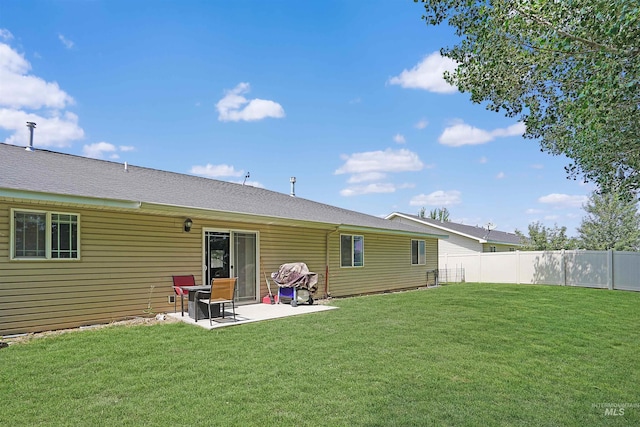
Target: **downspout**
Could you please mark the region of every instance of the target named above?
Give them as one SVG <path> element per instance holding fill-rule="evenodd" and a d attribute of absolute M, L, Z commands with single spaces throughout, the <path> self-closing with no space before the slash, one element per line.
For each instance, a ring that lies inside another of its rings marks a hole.
<path fill-rule="evenodd" d="M 325 267 L 325 281 L 324 294 L 324 298 L 329 298 L 328 282 L 329 284 L 329 238 L 331 234 L 336 233 L 340 229 L 341 225 L 338 225 L 333 231 L 327 232 L 326 237 L 326 243 L 325 254 L 326 258 Z"/>

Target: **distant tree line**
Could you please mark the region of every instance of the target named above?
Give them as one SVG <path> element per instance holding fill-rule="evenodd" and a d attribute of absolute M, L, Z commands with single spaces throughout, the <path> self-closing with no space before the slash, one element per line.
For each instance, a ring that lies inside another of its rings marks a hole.
<path fill-rule="evenodd" d="M 552 227 L 548 227 L 539 222 L 534 222 L 528 225 L 528 235 L 516 229 L 515 233 L 519 236 L 523 245 L 520 250 L 538 251 L 567 249 L 634 251 L 640 251 L 640 214 L 638 210 L 637 195 L 631 195 L 626 191 L 595 191 L 591 193 L 588 201 L 583 207 L 587 215 L 583 217 L 576 237 L 567 237 L 567 227 L 556 224 Z M 443 222 L 450 222 L 450 213 L 447 208 L 438 208 L 430 211 L 428 217 Z M 422 207 L 418 213 L 421 218 L 427 218 L 426 208 Z"/>
<path fill-rule="evenodd" d="M 450 214 L 447 208 L 443 207 L 444 208 L 437 208 L 430 211 L 428 218 L 442 222 L 450 222 Z M 426 208 L 422 207 L 420 210 L 419 215 L 422 218 L 426 218 Z"/>
<path fill-rule="evenodd" d="M 587 214 L 582 220 L 578 230 L 578 237 L 568 237 L 566 233 L 567 227 L 561 226 L 546 227 L 539 222 L 534 222 L 528 226 L 528 236 L 516 229 L 515 233 L 520 237 L 523 244 L 522 250 L 550 250 L 573 249 L 631 251 L 640 251 L 640 213 L 638 212 L 637 197 L 631 197 L 622 192 L 603 192 L 593 191 L 590 196 L 587 204 L 583 207 Z"/>

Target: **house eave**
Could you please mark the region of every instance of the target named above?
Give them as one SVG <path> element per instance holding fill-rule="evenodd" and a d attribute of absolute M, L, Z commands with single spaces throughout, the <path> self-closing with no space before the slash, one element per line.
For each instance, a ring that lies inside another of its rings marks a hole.
<path fill-rule="evenodd" d="M 413 217 L 402 214 L 402 213 L 395 212 L 386 216 L 385 219 L 390 219 L 394 217 L 401 217 L 408 220 L 431 227 L 439 229 L 447 232 L 453 234 L 474 240 L 481 244 L 494 244 L 507 245 L 522 246 L 521 244 L 501 241 L 497 241 L 480 238 L 458 231 L 450 229 L 446 227 L 435 224 L 428 223 L 420 220 Z"/>
<path fill-rule="evenodd" d="M 141 202 L 126 200 L 109 199 L 53 193 L 0 188 L 0 198 L 16 202 L 27 201 L 31 202 L 35 201 L 45 203 L 57 205 L 74 205 L 72 206 L 85 205 L 101 208 L 136 210 L 141 208 Z"/>
<path fill-rule="evenodd" d="M 126 200 L 109 199 L 54 193 L 2 188 L 0 192 L 0 199 L 18 203 L 23 202 L 34 202 L 51 205 L 66 206 L 88 206 L 100 209 L 131 210 L 147 213 L 163 214 L 173 216 L 190 216 L 195 218 L 223 220 L 270 225 L 310 228 L 331 231 L 355 232 L 441 239 L 448 239 L 447 235 L 416 231 L 325 222 L 303 220 L 250 213 L 235 212 L 187 206 Z"/>
<path fill-rule="evenodd" d="M 260 222 L 262 224 L 311 228 L 335 231 L 364 232 L 371 233 L 384 234 L 403 235 L 417 237 L 448 239 L 448 236 L 416 231 L 389 229 L 328 222 L 310 221 L 257 214 L 207 209 L 176 205 L 148 203 L 142 203 L 142 209 L 147 212 L 161 213 L 175 215 L 183 215 L 188 214 L 194 217 L 217 219 L 222 219 L 241 222 L 252 223 Z"/>
<path fill-rule="evenodd" d="M 496 244 L 508 246 L 515 246 L 519 247 L 524 246 L 520 243 L 506 242 L 502 241 L 486 240 L 485 243 L 490 244 Z"/>
<path fill-rule="evenodd" d="M 439 239 L 448 239 L 448 235 L 442 235 L 430 233 L 426 233 L 417 231 L 386 229 L 379 228 L 358 226 L 343 224 L 341 224 L 338 229 L 340 231 L 366 232 L 382 234 L 387 234 L 400 235 L 414 237 L 434 238 Z"/>
<path fill-rule="evenodd" d="M 329 230 L 335 228 L 336 224 L 330 224 L 319 222 L 307 221 L 249 213 L 236 212 L 178 205 L 151 203 L 143 202 L 141 208 L 145 212 L 169 215 L 173 216 L 182 215 L 189 215 L 194 218 L 211 219 L 233 221 L 248 223 L 254 223 L 258 222 L 267 225 L 283 225 L 312 228 Z"/>

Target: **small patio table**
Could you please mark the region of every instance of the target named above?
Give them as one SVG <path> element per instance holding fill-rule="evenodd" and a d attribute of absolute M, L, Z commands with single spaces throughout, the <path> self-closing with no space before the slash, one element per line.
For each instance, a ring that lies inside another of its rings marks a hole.
<path fill-rule="evenodd" d="M 185 286 L 181 288 L 188 291 L 188 315 L 192 318 L 196 319 L 196 310 L 198 310 L 197 315 L 197 319 L 207 318 L 207 320 L 209 316 L 207 307 L 200 304 L 199 305 L 196 297 L 198 292 L 211 292 L 211 286 L 202 285 L 198 286 Z"/>

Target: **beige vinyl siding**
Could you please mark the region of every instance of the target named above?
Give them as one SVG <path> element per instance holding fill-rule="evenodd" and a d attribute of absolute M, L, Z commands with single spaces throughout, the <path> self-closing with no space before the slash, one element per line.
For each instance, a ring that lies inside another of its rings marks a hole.
<path fill-rule="evenodd" d="M 276 226 L 270 226 L 262 228 L 260 246 L 261 271 L 260 278 L 260 296 L 267 295 L 267 290 L 264 273 L 266 273 L 272 285 L 272 292 L 276 293 L 277 289 L 269 277 L 271 273 L 277 271 L 281 264 L 295 262 L 302 262 L 306 263 L 310 271 L 317 273 L 319 277 L 318 290 L 315 296 L 320 297 L 324 295 L 326 255 L 326 238 L 327 232 L 323 230 Z"/>
<path fill-rule="evenodd" d="M 34 209 L 32 204 L 0 204 L 0 335 L 31 332 L 109 322 L 127 317 L 144 316 L 150 299 L 153 313 L 173 311 L 173 303 L 168 303 L 168 297 L 174 294 L 172 287 L 172 275 L 195 274 L 197 284 L 202 283 L 203 259 L 203 228 L 212 229 L 255 231 L 259 234 L 260 254 L 260 298 L 268 292 L 263 276 L 277 270 L 281 263 L 305 261 L 310 269 L 320 274 L 319 292 L 323 292 L 325 264 L 326 234 L 324 230 L 242 223 L 192 217 L 194 224 L 189 234 L 183 231 L 184 217 L 170 217 L 143 213 L 117 212 L 64 207 L 81 216 L 81 260 L 9 260 L 10 230 L 10 208 Z M 38 210 L 59 211 L 60 207 L 48 207 L 38 203 Z"/>
<path fill-rule="evenodd" d="M 150 299 L 153 312 L 162 312 L 174 307 L 168 301 L 167 295 L 173 294 L 171 275 L 176 274 L 196 274 L 197 281 L 201 281 L 202 261 L 202 246 L 200 232 L 194 228 L 191 233 L 184 233 L 182 226 L 183 219 L 158 216 L 79 209 L 72 209 L 81 216 L 81 260 L 9 260 L 10 232 L 10 207 L 0 203 L 0 309 L 0 334 L 31 332 L 107 322 L 128 317 L 144 316 Z M 12 208 L 33 208 L 28 204 L 17 205 L 11 204 Z M 53 212 L 59 209 L 46 209 Z"/>
<path fill-rule="evenodd" d="M 412 237 L 382 234 L 364 233 L 364 267 L 340 267 L 339 235 L 332 235 L 330 239 L 331 250 L 329 276 L 329 291 L 333 297 L 354 295 L 400 289 L 414 288 L 426 285 L 426 270 L 437 269 L 437 239 L 426 239 L 426 253 L 427 261 L 426 265 L 411 265 L 411 243 Z"/>
<path fill-rule="evenodd" d="M 282 263 L 305 262 L 311 270 L 319 274 L 317 298 L 325 296 L 327 242 L 330 249 L 328 292 L 333 296 L 344 296 L 421 286 L 425 284 L 426 270 L 437 268 L 437 239 L 426 239 L 427 266 L 411 266 L 411 239 L 417 237 L 357 232 L 364 237 L 364 267 L 340 268 L 340 233 L 332 226 L 314 225 L 302 227 L 264 224 L 258 217 L 255 223 L 226 221 L 213 216 L 206 218 L 190 215 L 165 215 L 135 210 L 109 210 L 82 206 L 54 205 L 0 201 L 0 336 L 89 325 L 147 315 L 149 301 L 153 313 L 173 311 L 174 304 L 167 301 L 173 293 L 171 275 L 194 274 L 198 283 L 202 283 L 203 261 L 203 229 L 254 231 L 258 233 L 260 263 L 258 300 L 267 293 L 264 275 L 276 271 Z M 71 212 L 80 216 L 80 260 L 10 260 L 11 208 L 16 209 L 36 209 L 51 212 Z M 194 223 L 190 233 L 183 232 L 183 222 L 187 216 L 191 217 Z"/>

